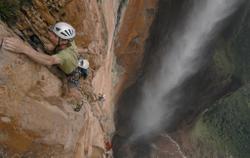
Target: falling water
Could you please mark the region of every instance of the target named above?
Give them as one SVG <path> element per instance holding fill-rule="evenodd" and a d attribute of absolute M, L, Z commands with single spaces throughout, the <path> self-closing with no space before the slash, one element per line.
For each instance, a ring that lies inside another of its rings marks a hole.
<path fill-rule="evenodd" d="M 166 44 L 161 46 L 158 50 L 163 54 L 161 62 L 157 72 L 154 75 L 154 79 L 146 79 L 142 87 L 143 95 L 139 106 L 134 115 L 134 122 L 135 132 L 131 139 L 135 139 L 143 135 L 160 130 L 168 125 L 178 105 L 172 100 L 181 99 L 178 94 L 171 96 L 171 93 L 189 77 L 197 72 L 202 62 L 202 56 L 204 53 L 203 49 L 216 33 L 221 25 L 223 20 L 235 11 L 239 3 L 239 0 L 195 0 L 194 5 L 186 18 L 184 25 L 178 28 L 177 32 L 172 35 L 173 40 L 171 46 Z"/>

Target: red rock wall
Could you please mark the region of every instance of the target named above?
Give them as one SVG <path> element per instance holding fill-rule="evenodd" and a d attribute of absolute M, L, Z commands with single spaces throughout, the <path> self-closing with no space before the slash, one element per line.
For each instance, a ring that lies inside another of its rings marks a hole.
<path fill-rule="evenodd" d="M 141 66 L 143 57 L 145 40 L 148 38 L 149 29 L 154 18 L 155 13 L 157 9 L 157 0 L 137 0 L 135 1 L 129 1 L 127 8 L 123 17 L 121 23 L 117 37 L 115 41 L 114 50 L 116 57 L 116 64 L 114 64 L 117 69 L 122 69 L 122 70 L 117 77 L 120 78 L 115 83 L 115 94 L 119 97 L 123 90 L 133 83 L 137 77 L 137 73 Z"/>
<path fill-rule="evenodd" d="M 136 72 L 140 67 L 143 55 L 144 42 L 148 35 L 149 28 L 154 16 L 154 12 L 156 5 L 156 0 L 131 0 L 124 6 L 119 25 L 116 25 L 118 17 L 117 12 L 119 5 L 118 1 L 110 0 L 99 1 L 93 0 L 53 0 L 49 1 L 45 0 L 33 0 L 33 6 L 23 6 L 19 16 L 15 25 L 8 30 L 4 24 L 0 23 L 0 36 L 13 36 L 12 30 L 17 34 L 26 38 L 34 34 L 40 37 L 43 42 L 47 40 L 47 27 L 57 21 L 68 21 L 76 28 L 77 32 L 76 42 L 78 46 L 87 50 L 83 54 L 90 62 L 90 75 L 88 79 L 81 81 L 85 104 L 80 113 L 75 113 L 70 106 L 62 96 L 62 82 L 45 67 L 35 63 L 23 55 L 19 55 L 0 50 L 0 144 L 0 155 L 3 151 L 10 156 L 17 154 L 24 156 L 43 157 L 75 157 L 79 158 L 88 157 L 93 157 L 104 152 L 104 138 L 110 137 L 114 131 L 113 114 L 113 105 L 116 97 L 130 84 L 136 79 Z M 95 100 L 99 92 L 105 94 L 105 102 L 99 102 Z M 122 69 L 115 69 L 120 66 Z"/>

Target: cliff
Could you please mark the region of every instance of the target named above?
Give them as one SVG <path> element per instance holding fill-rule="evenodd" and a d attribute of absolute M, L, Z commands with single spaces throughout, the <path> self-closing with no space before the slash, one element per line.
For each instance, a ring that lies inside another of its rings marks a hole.
<path fill-rule="evenodd" d="M 137 110 L 136 106 L 140 99 L 139 90 L 143 80 L 154 76 L 146 73 L 158 70 L 154 63 L 158 63 L 166 52 L 158 51 L 164 45 L 171 45 L 171 34 L 179 29 L 177 26 L 182 23 L 190 7 L 195 2 L 191 0 L 83 0 L 9 0 L 4 2 L 0 0 L 0 37 L 14 36 L 37 48 L 45 53 L 41 43 L 48 42 L 47 27 L 58 21 L 66 21 L 72 24 L 77 30 L 76 42 L 78 47 L 84 50 L 82 55 L 90 61 L 90 73 L 86 80 L 81 79 L 81 92 L 84 97 L 84 106 L 80 112 L 74 112 L 64 96 L 63 83 L 53 72 L 53 68 L 40 65 L 22 55 L 0 50 L 0 157 L 16 157 L 95 158 L 104 157 L 106 151 L 104 142 L 112 139 L 114 156 L 120 158 L 140 157 L 144 158 L 159 157 L 189 157 L 193 158 L 208 157 L 220 158 L 222 157 L 249 158 L 249 119 L 249 57 L 249 2 L 245 1 L 234 14 L 223 22 L 224 26 L 221 30 L 209 43 L 200 71 L 189 78 L 177 88 L 183 95 L 182 99 L 177 102 L 179 106 L 169 124 L 161 133 L 157 133 L 152 139 L 142 139 L 127 145 L 128 140 L 134 131 L 133 122 L 133 113 Z M 105 94 L 105 101 L 98 100 L 98 94 Z"/>
<path fill-rule="evenodd" d="M 114 102 L 124 88 L 128 85 L 133 82 L 133 78 L 140 66 L 143 50 L 144 42 L 148 35 L 147 32 L 155 14 L 149 14 L 156 8 L 156 1 L 152 0 L 144 1 L 140 0 L 136 1 L 90 0 L 92 1 L 68 0 L 56 0 L 50 1 L 40 0 L 26 1 L 13 0 L 6 2 L 0 2 L 1 14 L 0 37 L 14 36 L 22 39 L 33 46 L 42 49 L 41 43 L 48 42 L 47 27 L 58 21 L 66 21 L 72 24 L 77 30 L 76 44 L 85 51 L 82 55 L 90 61 L 90 74 L 87 80 L 81 80 L 81 92 L 84 97 L 84 105 L 82 109 L 79 113 L 73 111 L 72 108 L 63 96 L 62 82 L 56 75 L 51 72 L 51 68 L 39 65 L 23 55 L 20 55 L 5 51 L 1 49 L 0 67 L 1 71 L 0 76 L 0 145 L 0 157 L 7 157 L 17 156 L 26 157 L 50 157 L 67 158 L 74 157 L 78 158 L 82 157 L 98 157 L 103 156 L 105 149 L 104 141 L 108 140 L 111 141 L 112 134 L 115 130 L 113 120 Z M 105 102 L 98 101 L 98 93 L 105 94 Z M 130 61 L 133 67 L 128 68 Z M 119 63 L 118 60 L 127 62 Z M 115 44 L 120 43 L 118 48 Z M 129 77 L 130 82 L 126 83 L 128 79 Z"/>

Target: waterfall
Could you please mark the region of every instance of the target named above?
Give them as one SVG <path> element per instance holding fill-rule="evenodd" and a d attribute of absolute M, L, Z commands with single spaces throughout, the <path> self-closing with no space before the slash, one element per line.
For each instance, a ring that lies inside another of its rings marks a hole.
<path fill-rule="evenodd" d="M 202 61 L 202 55 L 204 55 L 204 48 L 218 31 L 223 22 L 223 20 L 233 13 L 239 5 L 240 0 L 195 0 L 186 17 L 184 22 L 171 36 L 171 45 L 167 43 L 162 44 L 157 50 L 164 54 L 159 62 L 158 70 L 153 73 L 154 78 L 146 79 L 145 80 L 142 87 L 142 98 L 139 106 L 135 111 L 133 119 L 135 131 L 131 139 L 135 139 L 141 136 L 155 132 L 167 127 L 177 107 L 175 100 L 182 99 L 180 94 L 171 95 L 175 89 L 185 81 L 189 77 L 198 71 Z"/>

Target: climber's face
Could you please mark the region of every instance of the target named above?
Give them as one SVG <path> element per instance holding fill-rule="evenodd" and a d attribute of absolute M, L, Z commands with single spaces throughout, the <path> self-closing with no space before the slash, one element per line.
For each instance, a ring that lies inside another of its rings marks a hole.
<path fill-rule="evenodd" d="M 59 43 L 59 38 L 54 32 L 50 31 L 49 32 L 49 39 L 55 47 L 56 46 L 59 44 L 60 45 L 66 45 L 70 42 L 67 40 L 61 39 Z"/>

